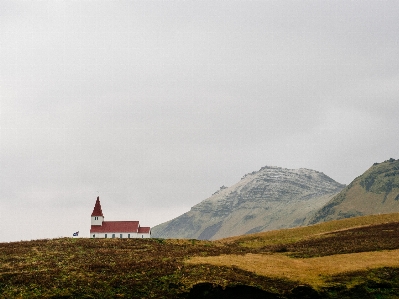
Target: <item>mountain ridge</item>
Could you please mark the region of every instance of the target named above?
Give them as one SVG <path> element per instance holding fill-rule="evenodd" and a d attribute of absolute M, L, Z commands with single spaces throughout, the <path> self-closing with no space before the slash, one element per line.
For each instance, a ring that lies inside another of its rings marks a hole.
<path fill-rule="evenodd" d="M 194 206 L 186 213 L 169 221 L 154 227 L 152 231 L 154 237 L 173 238 L 218 239 L 235 235 L 251 233 L 274 229 L 293 227 L 304 224 L 311 215 L 346 186 L 339 183 L 321 172 L 305 168 L 295 169 L 290 169 L 274 166 L 264 166 L 260 170 L 246 174 L 237 183 L 230 187 L 223 186 L 211 196 Z"/>

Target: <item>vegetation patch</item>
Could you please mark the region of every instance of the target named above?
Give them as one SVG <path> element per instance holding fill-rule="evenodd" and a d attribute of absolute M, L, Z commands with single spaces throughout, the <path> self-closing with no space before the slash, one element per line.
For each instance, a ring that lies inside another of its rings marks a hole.
<path fill-rule="evenodd" d="M 368 269 L 386 267 L 399 267 L 399 250 L 391 251 L 369 252 L 363 253 L 345 254 L 305 259 L 291 258 L 283 254 L 247 254 L 243 256 L 231 255 L 224 255 L 209 257 L 193 257 L 186 263 L 195 264 L 210 264 L 218 266 L 233 265 L 237 267 L 260 275 L 285 279 L 296 281 L 300 284 L 308 284 L 315 288 L 319 289 L 324 286 L 327 279 L 333 275 L 338 275 L 342 273 L 360 271 L 364 271 Z"/>
<path fill-rule="evenodd" d="M 399 189 L 399 160 L 391 159 L 379 164 L 373 165 L 369 170 L 365 172 L 360 181 L 360 185 L 367 191 L 377 193 L 390 193 L 394 188 Z"/>
<path fill-rule="evenodd" d="M 326 222 L 309 226 L 295 228 L 264 232 L 248 235 L 227 238 L 214 242 L 225 244 L 238 244 L 243 247 L 255 249 L 258 248 L 263 248 L 266 246 L 275 245 L 279 246 L 283 245 L 292 244 L 298 242 L 322 237 L 329 233 L 338 232 L 359 227 L 366 227 L 388 223 L 399 222 L 399 213 L 392 213 L 394 214 L 376 215 L 372 215 Z"/>
<path fill-rule="evenodd" d="M 290 244 L 284 245 L 285 252 L 290 252 L 290 256 L 295 257 L 300 257 L 304 258 L 309 257 L 325 256 L 337 254 L 362 252 L 386 250 L 399 249 L 399 222 L 393 222 L 379 225 L 367 226 L 328 233 L 316 237 Z M 263 249 L 277 252 L 281 252 L 282 246 L 274 246 L 264 247 Z"/>
<path fill-rule="evenodd" d="M 149 239 L 76 239 L 69 238 L 23 242 L 0 243 L 0 298 L 234 298 L 243 293 L 251 294 L 251 299 L 261 295 L 267 298 L 357 298 L 394 298 L 399 292 L 399 239 L 398 234 L 399 214 L 390 214 L 349 219 L 294 229 L 256 234 L 217 241 Z"/>

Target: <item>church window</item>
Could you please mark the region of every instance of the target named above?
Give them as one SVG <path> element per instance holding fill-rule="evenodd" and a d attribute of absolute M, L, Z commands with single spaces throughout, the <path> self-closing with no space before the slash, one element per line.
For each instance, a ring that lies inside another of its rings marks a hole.
<path fill-rule="evenodd" d="M 112 238 L 115 238 L 115 234 L 112 234 Z"/>
<path fill-rule="evenodd" d="M 130 234 L 128 234 L 128 238 L 130 238 Z"/>
<path fill-rule="evenodd" d="M 122 238 L 122 234 L 120 234 L 120 238 Z"/>
<path fill-rule="evenodd" d="M 93 234 L 93 238 L 95 238 L 95 234 Z"/>
<path fill-rule="evenodd" d="M 105 238 L 107 238 L 107 234 L 105 234 Z"/>

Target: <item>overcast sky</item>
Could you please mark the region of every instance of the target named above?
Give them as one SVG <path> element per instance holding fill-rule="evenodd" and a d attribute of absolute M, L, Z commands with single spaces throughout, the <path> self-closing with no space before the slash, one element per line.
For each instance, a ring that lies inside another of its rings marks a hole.
<path fill-rule="evenodd" d="M 105 220 L 139 220 L 142 226 L 154 226 L 178 216 L 209 196 L 223 185 L 232 186 L 245 174 L 267 165 L 289 168 L 308 168 L 323 172 L 338 182 L 347 184 L 376 162 L 399 157 L 399 1 L 372 1 L 243 1 L 4 1 L 0 1 L 0 242 L 69 236 L 77 230 L 84 237 L 89 237 L 90 219 L 96 197 L 100 196 Z"/>

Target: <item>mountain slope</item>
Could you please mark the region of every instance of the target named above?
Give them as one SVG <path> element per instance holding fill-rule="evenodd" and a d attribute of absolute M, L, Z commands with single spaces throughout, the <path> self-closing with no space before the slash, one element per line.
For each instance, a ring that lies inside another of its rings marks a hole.
<path fill-rule="evenodd" d="M 352 217 L 354 216 L 369 215 L 373 214 L 399 212 L 399 161 L 392 158 L 381 163 L 376 163 L 363 174 L 357 178 L 330 201 L 310 218 L 308 222 L 310 224 L 326 221 Z"/>
<path fill-rule="evenodd" d="M 275 229 L 293 227 L 302 225 L 313 213 L 321 208 L 335 195 L 345 187 L 322 173 L 307 169 L 299 169 L 295 170 L 276 167 L 264 167 L 257 171 L 246 175 L 236 184 L 228 188 L 224 186 L 210 197 L 195 206 L 188 212 L 172 220 L 154 227 L 151 232 L 154 237 L 167 238 L 180 238 L 215 239 Z"/>

